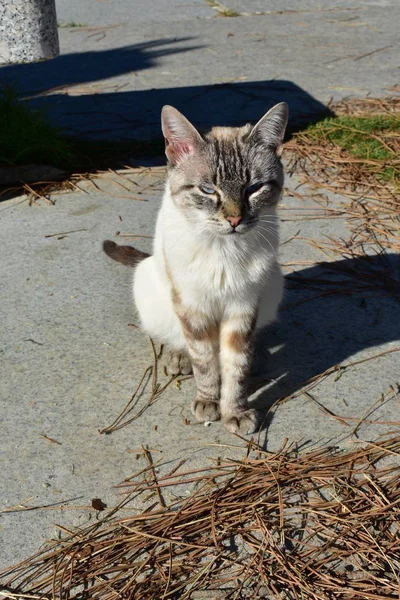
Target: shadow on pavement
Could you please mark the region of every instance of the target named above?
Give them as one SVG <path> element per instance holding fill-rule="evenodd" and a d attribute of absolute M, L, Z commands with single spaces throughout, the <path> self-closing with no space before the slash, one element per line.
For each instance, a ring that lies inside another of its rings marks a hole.
<path fill-rule="evenodd" d="M 298 271 L 293 275 L 286 276 L 286 291 L 278 322 L 260 334 L 256 348 L 257 378 L 270 378 L 274 381 L 255 399 L 254 406 L 266 412 L 277 399 L 295 393 L 309 379 L 346 360 L 362 350 L 400 340 L 399 302 L 400 298 L 400 254 L 387 254 L 378 256 L 324 263 Z M 277 349 L 265 360 L 265 346 Z M 267 415 L 264 426 L 268 426 L 274 417 Z M 260 387 L 255 380 L 251 392 Z"/>
<path fill-rule="evenodd" d="M 35 63 L 3 66 L 0 70 L 0 84 L 1 88 L 7 82 L 17 89 L 19 95 L 22 99 L 36 94 L 53 93 L 58 89 L 78 84 L 91 83 L 130 73 L 133 78 L 136 71 L 148 69 L 156 65 L 159 58 L 173 54 L 190 51 L 200 46 L 179 46 L 181 44 L 189 41 L 193 38 L 185 38 L 166 38 L 118 48 L 63 54 L 52 60 Z"/>
<path fill-rule="evenodd" d="M 28 99 L 34 108 L 43 109 L 49 120 L 70 135 L 105 140 L 127 140 L 160 138 L 160 112 L 163 104 L 171 104 L 180 110 L 202 130 L 215 125 L 239 126 L 247 122 L 255 122 L 274 104 L 281 101 L 288 102 L 290 109 L 289 131 L 294 131 L 331 113 L 328 109 L 304 90 L 291 81 L 273 79 L 264 81 L 227 83 L 196 86 L 124 91 L 124 87 L 131 86 L 137 71 L 153 68 L 162 56 L 194 50 L 200 46 L 186 44 L 194 40 L 190 38 L 167 38 L 109 50 L 83 52 L 63 55 L 51 61 L 35 64 L 7 66 L 0 69 L 0 88 L 8 83 L 16 88 L 21 99 Z M 109 80 L 124 75 L 124 79 Z"/>

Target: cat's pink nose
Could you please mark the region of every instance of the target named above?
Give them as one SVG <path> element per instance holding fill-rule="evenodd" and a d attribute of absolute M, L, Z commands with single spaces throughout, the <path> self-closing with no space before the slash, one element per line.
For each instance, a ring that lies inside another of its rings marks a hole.
<path fill-rule="evenodd" d="M 234 216 L 229 216 L 225 218 L 231 223 L 232 227 L 237 227 L 241 221 L 242 220 L 242 216 L 232 217 Z"/>

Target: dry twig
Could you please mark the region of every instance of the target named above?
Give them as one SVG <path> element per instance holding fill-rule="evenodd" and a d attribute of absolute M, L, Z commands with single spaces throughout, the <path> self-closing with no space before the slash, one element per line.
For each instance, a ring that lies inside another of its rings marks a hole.
<path fill-rule="evenodd" d="M 399 514 L 400 508 L 400 466 L 392 461 L 400 456 L 400 437 L 395 436 L 343 454 L 331 447 L 302 454 L 287 446 L 275 454 L 262 451 L 253 441 L 249 442 L 243 461 L 227 460 L 208 469 L 157 476 L 151 459 L 147 469 L 153 476 L 146 481 L 136 479 L 125 484 L 141 495 L 156 491 L 160 499 L 161 489 L 197 482 L 200 486 L 189 498 L 133 516 L 118 517 L 115 509 L 97 523 L 75 533 L 68 532 L 61 542 L 2 573 L 1 595 L 7 599 L 16 598 L 118 600 L 125 599 L 152 600 L 156 598 L 191 599 L 201 592 L 211 597 L 229 599 L 274 598 L 326 600 L 354 598 L 380 600 L 398 597 L 400 558 Z"/>

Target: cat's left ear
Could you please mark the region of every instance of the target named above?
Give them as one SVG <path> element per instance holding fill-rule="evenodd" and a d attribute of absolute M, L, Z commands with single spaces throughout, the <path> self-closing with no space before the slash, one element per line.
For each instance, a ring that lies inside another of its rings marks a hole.
<path fill-rule="evenodd" d="M 195 128 L 178 110 L 171 106 L 167 105 L 163 107 L 161 115 L 162 130 L 165 140 L 166 146 L 165 151 L 168 159 L 172 165 L 176 165 L 181 160 L 187 156 L 195 153 L 198 148 L 204 143 L 202 138 L 199 133 Z"/>
<path fill-rule="evenodd" d="M 251 138 L 273 148 L 278 155 L 280 155 L 282 151 L 282 144 L 288 120 L 289 111 L 288 106 L 284 101 L 271 108 L 260 120 L 254 127 L 250 135 Z"/>

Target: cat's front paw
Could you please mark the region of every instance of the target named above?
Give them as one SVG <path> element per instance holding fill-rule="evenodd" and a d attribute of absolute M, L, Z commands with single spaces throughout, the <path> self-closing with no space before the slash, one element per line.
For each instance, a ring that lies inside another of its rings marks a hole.
<path fill-rule="evenodd" d="M 197 420 L 206 422 L 209 421 L 216 421 L 220 419 L 220 409 L 219 402 L 215 400 L 211 400 L 201 399 L 196 398 L 192 404 L 192 411 Z"/>
<path fill-rule="evenodd" d="M 223 416 L 222 420 L 224 425 L 230 432 L 245 435 L 253 433 L 258 429 L 259 423 L 259 416 L 256 410 L 252 409 L 247 409 L 249 410 L 242 411 L 227 415 L 228 416 Z"/>

